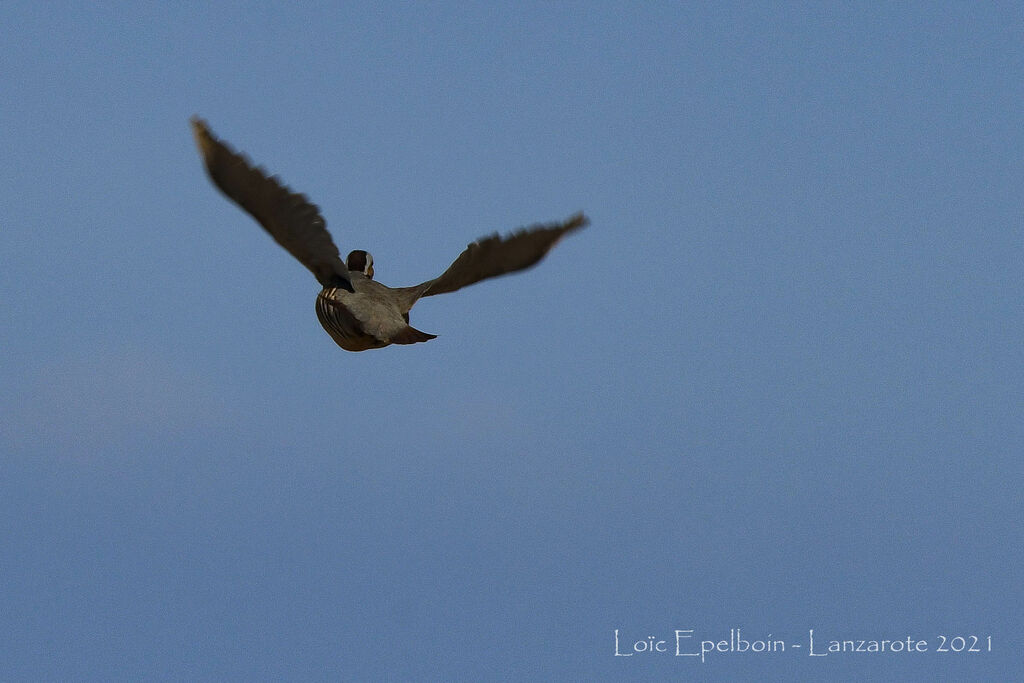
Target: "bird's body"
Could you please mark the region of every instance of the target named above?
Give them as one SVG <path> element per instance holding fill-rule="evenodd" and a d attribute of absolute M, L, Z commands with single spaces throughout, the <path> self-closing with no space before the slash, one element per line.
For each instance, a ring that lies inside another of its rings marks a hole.
<path fill-rule="evenodd" d="M 411 344 L 436 338 L 409 326 L 409 311 L 420 297 L 450 292 L 485 279 L 527 268 L 535 264 L 566 234 L 583 227 L 588 220 L 580 213 L 565 222 L 536 226 L 502 237 L 496 234 L 472 243 L 440 277 L 411 287 L 392 288 L 375 281 L 372 255 L 362 250 L 353 250 L 343 263 L 317 207 L 261 170 L 250 165 L 247 159 L 213 136 L 202 120 L 192 118 L 193 131 L 208 173 L 216 186 L 258 221 L 270 235 L 313 273 L 322 286 L 316 301 L 317 316 L 324 328 L 339 346 L 348 351 L 359 351 L 396 344 Z"/>
<path fill-rule="evenodd" d="M 358 272 L 350 273 L 352 291 L 339 287 L 324 287 L 317 297 L 316 308 L 318 317 L 323 327 L 343 350 L 360 351 L 372 348 L 380 348 L 393 343 L 406 344 L 434 339 L 436 335 L 429 335 L 411 327 L 408 322 L 408 312 L 419 298 L 418 287 L 395 289 L 377 282 Z"/>

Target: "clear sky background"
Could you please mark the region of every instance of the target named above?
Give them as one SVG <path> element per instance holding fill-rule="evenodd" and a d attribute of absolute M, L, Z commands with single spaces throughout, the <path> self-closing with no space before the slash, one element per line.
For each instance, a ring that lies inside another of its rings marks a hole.
<path fill-rule="evenodd" d="M 3 679 L 586 680 L 1009 679 L 1022 662 L 1022 454 L 1024 450 L 1024 14 L 1019 3 L 279 3 L 4 3 L 0 9 L 0 387 L 0 675 Z M 351 355 L 337 348 L 315 319 L 316 280 L 208 183 L 187 125 L 190 114 L 320 205 L 339 248 L 372 250 L 380 282 L 408 286 L 439 274 L 473 238 L 586 210 L 592 227 L 562 242 L 537 269 L 419 303 L 411 321 L 436 341 Z M 787 642 L 785 653 L 615 657 L 614 644 L 693 628 L 695 639 L 728 639 L 730 629 Z M 927 639 L 929 653 L 806 656 L 809 628 L 824 639 Z M 935 653 L 941 636 L 992 636 L 992 653 Z"/>

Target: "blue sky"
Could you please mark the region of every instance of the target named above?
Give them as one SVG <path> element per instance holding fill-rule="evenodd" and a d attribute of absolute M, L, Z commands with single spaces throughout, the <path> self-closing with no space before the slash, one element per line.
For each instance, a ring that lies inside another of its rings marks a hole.
<path fill-rule="evenodd" d="M 0 10 L 0 217 L 0 349 L 0 673 L 4 679 L 407 680 L 936 680 L 1004 680 L 1021 665 L 1024 257 L 1024 15 L 1017 3 L 728 3 L 62 4 L 8 2 Z M 436 341 L 351 355 L 337 348 L 315 320 L 316 280 L 208 183 L 187 127 L 190 114 L 320 205 L 339 248 L 372 250 L 379 281 L 408 286 L 440 273 L 472 238 L 586 210 L 593 225 L 559 245 L 537 269 L 419 303 L 411 321 Z M 624 644 L 693 628 L 695 640 L 725 640 L 736 627 L 748 638 L 784 639 L 784 653 L 615 657 L 615 629 Z M 827 639 L 925 639 L 928 653 L 807 655 L 809 629 Z M 992 636 L 992 653 L 940 653 L 941 636 Z"/>

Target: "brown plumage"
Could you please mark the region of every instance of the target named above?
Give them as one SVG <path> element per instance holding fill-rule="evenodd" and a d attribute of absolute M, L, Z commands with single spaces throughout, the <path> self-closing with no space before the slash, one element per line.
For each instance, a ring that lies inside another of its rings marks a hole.
<path fill-rule="evenodd" d="M 322 286 L 316 302 L 317 318 L 338 345 L 351 352 L 397 344 L 411 344 L 436 338 L 409 326 L 408 312 L 419 298 L 455 291 L 482 280 L 525 269 L 537 263 L 565 235 L 584 227 L 588 221 L 581 212 L 563 222 L 532 226 L 503 237 L 495 234 L 473 243 L 438 277 L 412 287 L 391 288 L 373 280 L 373 259 L 368 252 L 354 249 L 343 263 L 317 206 L 250 162 L 213 135 L 201 119 L 193 117 L 191 122 L 196 141 L 211 180 L 224 194 L 252 216 L 283 247 L 312 272 Z"/>

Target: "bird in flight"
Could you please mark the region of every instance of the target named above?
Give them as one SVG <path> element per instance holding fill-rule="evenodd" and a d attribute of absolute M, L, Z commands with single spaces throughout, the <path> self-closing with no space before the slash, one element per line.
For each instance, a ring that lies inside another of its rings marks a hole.
<path fill-rule="evenodd" d="M 421 297 L 447 293 L 489 278 L 526 269 L 540 261 L 562 237 L 585 226 L 589 220 L 580 212 L 563 222 L 535 225 L 501 237 L 496 233 L 470 244 L 441 276 L 414 286 L 391 288 L 374 280 L 373 257 L 365 250 L 353 250 L 343 262 L 319 211 L 304 195 L 294 192 L 275 176 L 270 176 L 213 134 L 202 119 L 193 116 L 190 124 L 210 179 L 225 195 L 253 217 L 276 241 L 312 272 L 322 287 L 315 303 L 319 322 L 341 348 L 353 352 L 399 344 L 423 342 L 436 338 L 409 325 L 409 311 Z"/>

